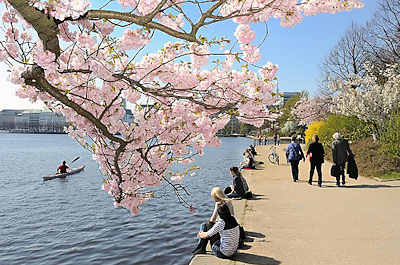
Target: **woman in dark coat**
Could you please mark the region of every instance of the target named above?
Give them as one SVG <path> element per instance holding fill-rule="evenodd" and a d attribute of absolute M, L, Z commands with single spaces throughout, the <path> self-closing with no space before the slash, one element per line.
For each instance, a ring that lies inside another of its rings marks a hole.
<path fill-rule="evenodd" d="M 321 143 L 319 143 L 319 138 L 317 135 L 313 135 L 312 140 L 313 138 L 313 141 L 309 146 L 307 153 L 307 157 L 309 157 L 311 166 L 310 169 L 310 175 L 308 183 L 312 186 L 312 181 L 315 167 L 317 169 L 318 177 L 318 184 L 321 188 L 322 184 L 322 173 L 321 168 L 322 164 L 324 161 L 324 155 L 325 155 L 323 147 Z"/>

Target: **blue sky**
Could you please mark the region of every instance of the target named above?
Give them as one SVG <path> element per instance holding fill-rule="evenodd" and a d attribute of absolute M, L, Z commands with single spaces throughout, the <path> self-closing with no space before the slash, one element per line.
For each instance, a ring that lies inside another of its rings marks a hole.
<path fill-rule="evenodd" d="M 317 91 L 318 85 L 317 81 L 320 76 L 319 66 L 323 59 L 336 44 L 350 26 L 352 22 L 363 24 L 371 18 L 377 7 L 376 1 L 372 0 L 364 0 L 365 7 L 347 12 L 342 12 L 335 14 L 321 14 L 310 17 L 305 17 L 302 23 L 291 28 L 284 28 L 279 25 L 280 21 L 275 19 L 268 21 L 269 34 L 261 48 L 262 60 L 259 65 L 261 65 L 268 61 L 279 65 L 280 68 L 277 74 L 280 92 L 285 91 L 298 91 L 307 90 L 312 95 Z M 0 83 L 2 91 L 0 99 L 0 110 L 6 108 L 37 108 L 41 106 L 40 104 L 31 104 L 28 100 L 20 99 L 15 96 L 15 87 L 5 80 L 7 74 L 5 65 L 0 65 Z M 221 33 L 226 37 L 234 40 L 233 33 L 237 25 L 231 21 L 225 23 L 211 26 L 203 30 L 201 33 L 208 36 L 222 36 Z M 252 23 L 251 28 L 257 32 L 257 38 L 253 43 L 258 44 L 264 36 L 266 26 L 262 23 L 257 25 Z M 166 36 L 163 36 L 152 43 L 153 48 L 159 47 L 161 41 L 166 40 Z"/>

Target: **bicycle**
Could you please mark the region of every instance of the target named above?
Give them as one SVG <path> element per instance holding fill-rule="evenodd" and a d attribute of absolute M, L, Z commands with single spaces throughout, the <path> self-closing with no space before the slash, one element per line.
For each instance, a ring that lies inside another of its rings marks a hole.
<path fill-rule="evenodd" d="M 271 146 L 269 151 L 271 152 L 268 155 L 268 159 L 272 164 L 276 164 L 279 165 L 279 156 L 276 151 L 276 146 Z"/>

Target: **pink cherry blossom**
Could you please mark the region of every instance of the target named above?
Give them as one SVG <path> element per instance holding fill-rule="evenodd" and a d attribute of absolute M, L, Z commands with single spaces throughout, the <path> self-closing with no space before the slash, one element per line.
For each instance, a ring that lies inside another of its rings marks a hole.
<path fill-rule="evenodd" d="M 239 24 L 236 29 L 236 30 L 234 34 L 236 38 L 237 38 L 239 43 L 244 44 L 248 44 L 254 40 L 255 36 L 255 32 L 251 30 L 249 25 L 247 24 Z"/>
<path fill-rule="evenodd" d="M 125 30 L 123 35 L 121 39 L 120 40 L 120 48 L 123 50 L 136 49 L 143 46 L 147 44 L 150 40 L 147 35 L 143 31 L 143 30 L 138 29 L 134 30 L 129 29 Z"/>

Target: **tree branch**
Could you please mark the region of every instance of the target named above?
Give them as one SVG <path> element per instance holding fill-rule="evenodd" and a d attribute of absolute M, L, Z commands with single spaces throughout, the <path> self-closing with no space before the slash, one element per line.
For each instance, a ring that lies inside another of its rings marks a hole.
<path fill-rule="evenodd" d="M 153 21 L 149 22 L 147 16 L 139 16 L 132 14 L 122 12 L 106 10 L 89 10 L 85 17 L 89 19 L 114 19 L 127 22 L 131 22 L 141 26 L 153 29 L 159 30 L 171 36 L 184 40 L 201 44 L 200 40 L 197 40 L 195 35 L 190 33 L 191 34 L 177 31 L 168 27 Z"/>
<path fill-rule="evenodd" d="M 21 15 L 27 22 L 31 24 L 36 31 L 43 44 L 44 50 L 47 50 L 53 53 L 58 57 L 60 54 L 60 49 L 59 42 L 57 34 L 59 33 L 58 26 L 53 17 L 47 15 L 42 12 L 31 6 L 28 0 L 7 0 Z"/>
<path fill-rule="evenodd" d="M 27 85 L 33 86 L 42 91 L 47 93 L 60 102 L 76 111 L 79 115 L 87 119 L 110 140 L 116 142 L 120 143 L 121 145 L 126 144 L 124 140 L 120 138 L 115 136 L 108 131 L 107 127 L 103 124 L 92 114 L 83 108 L 78 104 L 70 100 L 67 96 L 63 94 L 57 89 L 50 84 L 45 77 L 43 68 L 38 66 L 34 66 L 31 70 L 28 70 L 21 74 L 21 76 L 24 80 Z"/>

